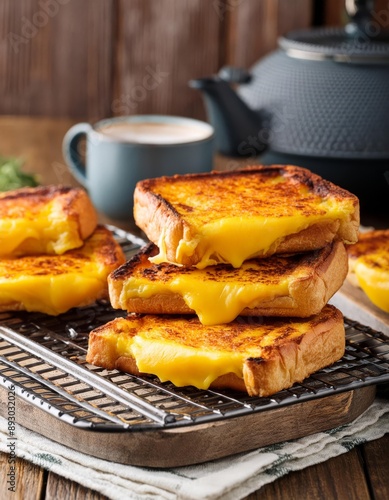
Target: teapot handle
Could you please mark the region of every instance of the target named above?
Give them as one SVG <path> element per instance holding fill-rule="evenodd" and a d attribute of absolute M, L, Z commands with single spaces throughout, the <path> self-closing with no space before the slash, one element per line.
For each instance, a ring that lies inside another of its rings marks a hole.
<path fill-rule="evenodd" d="M 218 76 L 223 80 L 228 83 L 237 84 L 241 84 L 248 83 L 252 80 L 252 76 L 246 69 L 230 66 L 224 66 L 219 70 Z"/>

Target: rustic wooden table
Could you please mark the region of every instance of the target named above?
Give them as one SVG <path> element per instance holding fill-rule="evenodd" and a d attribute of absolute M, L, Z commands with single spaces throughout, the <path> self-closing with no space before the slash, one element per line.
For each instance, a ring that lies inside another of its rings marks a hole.
<path fill-rule="evenodd" d="M 258 492 L 250 495 L 247 499 L 322 499 L 348 499 L 363 500 L 367 499 L 382 500 L 389 498 L 389 434 L 382 438 L 357 447 L 347 453 L 331 459 L 319 465 L 315 465 L 298 472 L 291 473 L 264 487 Z M 25 169 L 39 174 L 43 184 L 77 184 L 65 166 L 61 150 L 62 138 L 73 122 L 69 120 L 59 120 L 42 118 L 0 117 L 0 155 L 22 157 L 25 161 Z M 0 453 L 0 468 L 3 472 L 0 476 L 0 498 L 24 500 L 40 499 L 103 500 L 105 497 L 78 484 L 46 471 L 23 460 L 17 460 L 17 492 L 7 492 L 7 480 L 5 472 L 7 468 L 7 455 Z M 133 225 L 120 223 L 101 217 L 101 222 L 110 222 L 118 224 L 125 229 L 133 230 Z M 218 163 L 222 164 L 224 160 L 218 159 Z"/>

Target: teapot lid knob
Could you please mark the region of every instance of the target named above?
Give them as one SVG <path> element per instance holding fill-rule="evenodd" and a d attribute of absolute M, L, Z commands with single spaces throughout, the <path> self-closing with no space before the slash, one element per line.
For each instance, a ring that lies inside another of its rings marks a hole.
<path fill-rule="evenodd" d="M 352 19 L 356 19 L 364 17 L 371 19 L 374 8 L 374 4 L 375 4 L 374 0 L 345 0 L 345 5 L 348 16 Z"/>
<path fill-rule="evenodd" d="M 375 0 L 345 0 L 345 5 L 347 13 L 351 21 L 345 26 L 346 32 L 350 35 L 363 35 L 368 38 L 374 38 L 378 37 L 371 29 L 371 25 L 373 18 L 375 4 Z M 384 38 L 382 32 L 380 38 Z"/>

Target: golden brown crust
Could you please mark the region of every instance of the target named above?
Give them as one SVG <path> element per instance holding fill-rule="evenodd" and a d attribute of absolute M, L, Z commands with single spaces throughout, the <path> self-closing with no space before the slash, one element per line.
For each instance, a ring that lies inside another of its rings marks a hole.
<path fill-rule="evenodd" d="M 249 395 L 268 396 L 284 388 L 290 387 L 297 382 L 301 382 L 310 375 L 320 369 L 330 365 L 342 357 L 345 349 L 345 333 L 342 314 L 336 309 L 329 310 L 327 305 L 327 317 L 313 326 L 310 332 L 291 342 L 287 342 L 272 349 L 259 359 L 252 359 L 246 360 L 243 370 L 244 378 Z"/>
<path fill-rule="evenodd" d="M 361 256 L 366 255 L 373 252 L 382 250 L 384 248 L 389 248 L 389 229 L 384 229 L 382 230 L 375 230 L 364 232 L 359 235 L 358 242 L 354 244 L 347 247 L 348 254 L 351 259 L 355 259 Z"/>
<path fill-rule="evenodd" d="M 81 307 L 103 298 L 108 298 L 108 287 L 106 281 L 108 274 L 125 262 L 124 253 L 110 231 L 102 226 L 97 226 L 94 232 L 85 242 L 81 248 L 74 249 L 60 255 L 36 255 L 20 257 L 15 259 L 0 259 L 0 311 L 10 311 L 31 310 L 54 314 L 56 308 L 62 303 L 61 296 L 70 293 L 64 288 L 68 279 L 70 283 L 78 284 L 81 288 L 75 291 L 69 302 L 73 302 L 71 307 Z M 26 302 L 26 295 L 23 288 L 23 282 L 27 290 L 35 286 L 38 292 L 37 297 L 33 302 L 37 305 L 33 310 Z M 80 283 L 86 276 L 88 284 Z M 52 299 L 51 293 L 55 293 Z"/>
<path fill-rule="evenodd" d="M 137 226 L 143 230 L 149 239 L 155 244 L 159 244 L 160 235 L 164 233 L 168 235 L 167 240 L 167 256 L 169 261 L 175 262 L 175 252 L 180 240 L 184 238 L 190 239 L 195 235 L 190 227 L 179 215 L 161 196 L 152 194 L 148 189 L 148 185 L 138 183 L 134 193 L 134 218 Z M 192 260 L 181 262 L 185 265 L 192 265 Z"/>
<path fill-rule="evenodd" d="M 360 234 L 358 242 L 347 247 L 347 251 L 349 260 L 349 272 L 346 279 L 354 286 L 358 288 L 361 287 L 355 272 L 356 263 L 362 258 L 365 266 L 379 275 L 383 276 L 384 274 L 389 272 L 389 229 L 371 230 Z M 384 280 L 380 277 L 375 284 L 377 291 L 381 288 Z M 382 309 L 386 311 L 386 308 L 380 303 Z M 375 298 L 374 303 L 380 307 L 377 303 Z"/>
<path fill-rule="evenodd" d="M 344 220 L 324 220 L 297 233 L 289 235 L 272 245 L 265 254 L 314 250 L 324 246 L 336 238 L 348 243 L 357 241 L 359 226 L 359 201 L 354 195 L 305 169 L 299 167 L 274 165 L 269 167 L 257 166 L 226 172 L 214 172 L 203 174 L 190 174 L 183 176 L 164 177 L 156 179 L 150 179 L 139 182 L 134 192 L 134 216 L 137 224 L 152 242 L 161 245 L 161 234 L 163 237 L 167 260 L 188 266 L 197 264 L 203 258 L 196 249 L 192 256 L 184 255 L 177 260 L 176 250 L 181 241 L 189 241 L 196 237 L 196 231 L 189 221 L 193 211 L 199 219 L 199 223 L 203 223 L 216 211 L 220 216 L 220 210 L 214 209 L 204 210 L 200 216 L 199 208 L 180 203 L 174 206 L 163 196 L 158 193 L 160 186 L 167 186 L 167 192 L 174 192 L 175 184 L 182 186 L 183 182 L 191 195 L 191 186 L 195 183 L 204 182 L 205 197 L 216 188 L 214 200 L 220 196 L 220 186 L 210 186 L 211 181 L 221 179 L 226 182 L 230 181 L 235 187 L 247 185 L 255 179 L 281 175 L 288 180 L 289 189 L 279 193 L 278 199 L 273 194 L 258 204 L 258 200 L 247 199 L 243 201 L 242 211 L 250 212 L 251 206 L 253 211 L 261 209 L 261 214 L 277 215 L 280 200 L 288 200 L 283 205 L 283 210 L 288 209 L 293 215 L 293 206 L 301 206 L 300 202 L 292 199 L 298 185 L 304 185 L 310 192 L 324 199 L 329 197 L 341 203 L 351 203 L 354 211 Z M 228 217 L 229 203 L 223 203 L 221 208 Z M 307 216 L 312 208 L 307 206 Z M 244 195 L 236 195 L 244 200 Z"/>
<path fill-rule="evenodd" d="M 340 227 L 340 223 L 337 219 L 336 221 L 327 221 L 314 224 L 296 234 L 288 235 L 281 241 L 277 247 L 277 253 L 294 252 L 301 252 L 311 248 L 316 249 L 321 248 L 339 237 L 338 236 Z M 345 238 L 338 238 L 343 241 Z"/>
<path fill-rule="evenodd" d="M 246 391 L 252 396 L 268 396 L 299 382 L 313 373 L 333 363 L 342 357 L 345 347 L 345 334 L 342 314 L 333 306 L 326 305 L 319 314 L 308 319 L 309 330 L 299 336 L 292 335 L 294 323 L 288 319 L 280 331 L 280 335 L 271 344 L 267 343 L 260 349 L 261 357 L 247 358 L 243 363 L 243 380 L 233 373 L 228 373 L 216 379 L 211 386 L 217 388 L 229 388 L 235 390 Z M 142 328 L 142 317 L 137 328 L 130 319 L 120 318 L 92 331 L 89 338 L 87 362 L 109 369 L 116 368 L 139 376 L 139 371 L 131 354 L 118 354 L 116 340 L 109 342 L 104 336 L 108 333 L 115 336 L 123 334 L 133 336 Z M 186 332 L 182 332 L 179 337 L 185 346 L 196 346 L 200 325 L 192 320 L 186 324 Z M 230 340 L 222 339 L 224 330 L 222 325 L 216 330 L 207 330 L 208 335 L 214 335 L 214 347 L 225 348 L 228 342 L 234 342 L 231 337 L 225 337 Z M 263 323 L 264 332 L 272 332 L 272 324 L 278 329 L 281 320 L 269 320 Z M 262 326 L 249 325 L 239 321 L 234 328 L 252 332 Z M 163 328 L 170 323 L 168 319 L 159 318 L 151 321 L 159 323 Z M 229 344 L 234 353 L 240 344 L 238 340 L 238 344 Z M 254 336 L 247 340 L 252 347 Z M 220 330 L 220 335 L 215 337 L 217 330 Z M 145 321 L 149 320 L 150 316 L 144 316 Z"/>
<path fill-rule="evenodd" d="M 261 175 L 271 177 L 281 175 L 290 179 L 293 183 L 306 185 L 311 191 L 321 197 L 330 195 L 337 199 L 355 199 L 356 197 L 346 190 L 336 185 L 305 168 L 292 165 L 271 165 L 267 166 L 261 165 L 253 165 L 239 169 L 228 171 L 214 171 L 205 173 L 176 175 L 168 177 L 167 176 L 151 179 L 146 179 L 139 182 L 137 187 L 148 192 L 153 192 L 154 187 L 162 183 L 167 182 L 170 184 L 174 184 L 184 180 L 189 183 L 200 180 L 207 182 L 207 180 L 214 178 L 223 178 L 227 180 L 230 178 L 236 178 L 239 182 L 244 181 L 250 181 L 253 175 Z M 168 200 L 160 200 L 171 210 Z"/>
<path fill-rule="evenodd" d="M 56 240 L 60 241 L 67 231 L 70 236 L 67 241 L 67 250 L 79 247 L 93 232 L 97 225 L 97 213 L 88 195 L 84 189 L 64 186 L 51 185 L 32 188 L 23 188 L 8 192 L 0 193 L 0 218 L 4 220 L 23 219 L 27 221 L 30 228 L 35 229 L 35 221 L 38 222 L 37 231 L 42 226 L 42 217 L 47 217 L 47 226 L 50 227 L 54 245 Z M 34 251 L 29 252 L 22 241 L 15 250 L 15 255 L 23 255 L 27 253 L 41 253 L 38 241 L 34 247 Z M 0 234 L 0 238 L 12 238 L 12 231 L 7 231 L 7 235 Z M 59 225 L 58 236 L 54 232 L 55 225 Z M 49 212 L 47 209 L 51 203 Z M 51 251 L 49 253 L 61 253 Z M 0 254 L 4 253 L 0 249 Z"/>
<path fill-rule="evenodd" d="M 82 240 L 86 240 L 94 231 L 97 225 L 98 220 L 97 213 L 88 195 L 84 189 L 78 188 L 72 188 L 70 189 L 66 204 L 63 203 L 64 212 L 70 217 L 77 221 L 80 237 Z"/>
<path fill-rule="evenodd" d="M 299 255 L 275 256 L 260 260 L 253 260 L 253 268 L 257 261 L 258 265 L 252 273 L 240 274 L 238 270 L 226 265 L 211 266 L 201 271 L 196 270 L 196 274 L 204 274 L 204 279 L 219 280 L 226 279 L 235 281 L 244 279 L 248 285 L 254 281 L 275 284 L 290 273 L 296 275 L 289 287 L 289 293 L 264 300 L 261 305 L 251 308 L 245 308 L 239 314 L 246 316 L 285 316 L 306 317 L 318 313 L 341 286 L 347 274 L 348 261 L 345 247 L 339 240 L 320 250 Z M 128 276 L 152 282 L 156 281 L 161 284 L 180 274 L 193 272 L 193 268 L 183 268 L 168 264 L 151 264 L 147 259 L 156 253 L 156 247 L 149 245 L 122 266 L 114 271 L 108 278 L 110 300 L 113 307 L 135 313 L 158 314 L 193 314 L 193 310 L 188 307 L 182 296 L 177 293 L 169 292 L 155 294 L 147 298 L 141 297 L 123 297 L 123 287 Z"/>

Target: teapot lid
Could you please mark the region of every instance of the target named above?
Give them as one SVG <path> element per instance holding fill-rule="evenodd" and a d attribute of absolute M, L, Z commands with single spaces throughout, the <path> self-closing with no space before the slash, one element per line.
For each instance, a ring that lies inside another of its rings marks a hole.
<path fill-rule="evenodd" d="M 384 33 L 379 33 L 374 37 L 370 37 L 365 33 L 357 30 L 351 31 L 350 25 L 343 28 L 323 28 L 302 30 L 289 33 L 279 38 L 279 45 L 289 56 L 297 58 L 313 60 L 333 60 L 338 62 L 372 64 L 389 64 L 389 38 L 384 37 Z"/>

